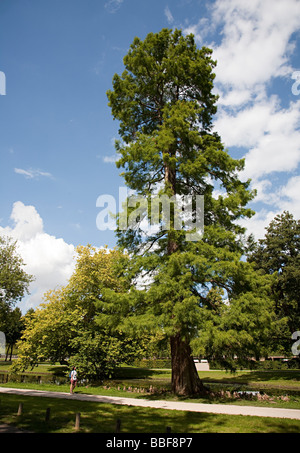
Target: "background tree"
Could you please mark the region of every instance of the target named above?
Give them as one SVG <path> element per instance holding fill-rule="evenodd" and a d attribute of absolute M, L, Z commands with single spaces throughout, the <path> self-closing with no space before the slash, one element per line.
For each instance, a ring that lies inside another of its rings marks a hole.
<path fill-rule="evenodd" d="M 272 345 L 270 341 L 276 329 L 278 329 L 271 299 L 269 296 L 270 284 L 264 277 L 260 279 L 255 271 L 248 268 L 238 272 L 240 277 L 236 275 L 236 268 L 232 274 L 234 279 L 242 277 L 239 282 L 244 289 L 228 300 L 220 299 L 219 295 L 215 293 L 207 295 L 208 302 L 202 309 L 200 315 L 199 330 L 191 342 L 192 348 L 195 355 L 205 356 L 209 362 L 233 371 L 241 367 L 251 368 L 260 357 L 267 357 L 272 351 Z M 241 268 L 245 265 L 241 263 Z"/>
<path fill-rule="evenodd" d="M 78 305 L 70 303 L 67 297 L 65 288 L 61 288 L 54 291 L 49 291 L 44 296 L 45 302 L 35 309 L 29 316 L 25 316 L 25 327 L 21 339 L 17 344 L 18 350 L 18 360 L 13 364 L 16 370 L 24 370 L 30 367 L 32 368 L 40 362 L 48 360 L 53 363 L 57 362 L 64 363 L 72 353 L 70 342 L 80 331 L 82 324 L 82 320 L 86 312 Z"/>
<path fill-rule="evenodd" d="M 1 315 L 3 322 L 0 321 L 0 330 L 5 332 L 6 340 L 6 353 L 5 360 L 10 359 L 8 360 L 12 360 L 12 356 L 14 347 L 17 342 L 20 338 L 24 329 L 24 322 L 20 308 L 16 307 L 15 309 L 6 311 L 4 318 Z"/>
<path fill-rule="evenodd" d="M 278 215 L 274 218 L 266 229 L 265 237 L 252 245 L 252 252 L 249 253 L 248 261 L 254 264 L 256 269 L 275 277 L 271 289 L 271 293 L 274 300 L 274 306 L 280 328 L 273 334 L 273 345 L 275 352 L 281 345 L 288 354 L 291 350 L 291 336 L 293 332 L 300 329 L 300 220 L 296 220 L 291 213 L 285 210 L 282 214 Z"/>
<path fill-rule="evenodd" d="M 9 238 L 0 236 L 0 309 L 10 308 L 23 298 L 28 291 L 29 284 L 34 280 L 33 276 L 26 273 L 24 269 L 25 264 L 17 252 L 17 242 Z"/>
<path fill-rule="evenodd" d="M 38 362 L 48 360 L 53 363 L 59 362 L 77 366 L 80 376 L 89 379 L 100 379 L 113 373 L 117 366 L 124 361 L 131 361 L 145 351 L 151 337 L 135 337 L 124 334 L 119 327 L 120 310 L 115 310 L 115 303 L 119 303 L 117 295 L 128 288 L 128 279 L 126 275 L 128 256 L 120 251 L 104 249 L 97 250 L 90 246 L 85 247 L 79 246 L 77 250 L 77 261 L 75 270 L 69 281 L 67 286 L 45 294 L 45 303 L 41 304 L 34 313 L 27 317 L 22 338 L 18 345 L 18 354 L 19 358 L 15 366 L 17 370 L 35 366 Z M 115 300 L 112 304 L 105 297 L 108 290 L 115 292 Z"/>
<path fill-rule="evenodd" d="M 115 74 L 113 78 L 113 89 L 108 91 L 108 97 L 113 116 L 120 124 L 119 133 L 122 140 L 115 144 L 120 157 L 117 166 L 124 169 L 123 173 L 127 186 L 137 194 L 149 200 L 154 194 L 176 197 L 204 195 L 204 234 L 202 240 L 195 242 L 187 241 L 185 229 L 177 231 L 172 213 L 169 228 L 165 228 L 162 217 L 154 235 L 142 229 L 142 223 L 147 217 L 147 211 L 140 211 L 137 225 L 117 232 L 119 245 L 126 248 L 136 259 L 136 282 L 148 276 L 148 288 L 144 291 L 133 286 L 123 297 L 131 307 L 125 321 L 130 322 L 133 316 L 139 328 L 150 326 L 160 328 L 170 340 L 172 363 L 172 386 L 175 393 L 198 393 L 204 390 L 191 356 L 191 342 L 201 330 L 202 309 L 212 303 L 211 288 L 223 288 L 228 299 L 242 302 L 241 295 L 245 290 L 240 282 L 243 275 L 248 274 L 254 278 L 250 263 L 240 265 L 240 259 L 244 251 L 239 235 L 244 232 L 236 221 L 242 217 L 250 217 L 253 213 L 246 206 L 255 194 L 248 189 L 250 181 L 240 182 L 238 172 L 243 169 L 244 161 L 232 159 L 225 149 L 218 134 L 212 131 L 212 118 L 216 111 L 217 98 L 213 93 L 214 68 L 215 64 L 211 57 L 212 51 L 205 47 L 197 49 L 193 35 L 183 36 L 181 31 L 164 29 L 159 33 L 147 35 L 144 41 L 135 38 L 124 60 L 125 69 L 122 75 Z M 262 306 L 263 302 L 256 290 L 253 303 L 257 306 L 258 297 Z M 193 203 L 192 208 L 194 218 L 198 214 Z"/>
<path fill-rule="evenodd" d="M 8 237 L 4 237 L 0 236 L 0 331 L 4 332 L 6 339 L 6 361 L 9 355 L 12 356 L 14 345 L 19 338 L 23 327 L 23 323 L 21 317 L 21 312 L 19 308 L 13 309 L 14 305 L 23 298 L 28 291 L 29 285 L 33 280 L 33 276 L 26 273 L 24 269 L 25 265 L 22 259 L 17 252 L 17 242 Z"/>

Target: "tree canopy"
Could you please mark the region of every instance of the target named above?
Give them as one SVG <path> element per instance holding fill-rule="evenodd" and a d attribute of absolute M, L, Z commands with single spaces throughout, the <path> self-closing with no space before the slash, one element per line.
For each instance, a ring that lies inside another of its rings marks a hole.
<path fill-rule="evenodd" d="M 184 36 L 180 30 L 163 29 L 160 33 L 149 33 L 144 40 L 135 38 L 124 60 L 125 71 L 120 75 L 115 74 L 113 78 L 113 89 L 108 91 L 108 97 L 113 116 L 120 122 L 119 132 L 121 140 L 115 144 L 120 157 L 116 165 L 123 170 L 122 174 L 129 188 L 150 202 L 157 196 L 173 197 L 173 201 L 187 196 L 191 197 L 192 219 L 196 220 L 199 213 L 194 201 L 196 196 L 202 196 L 204 200 L 203 224 L 205 229 L 202 237 L 195 241 L 187 240 L 187 233 L 195 231 L 195 222 L 182 229 L 176 228 L 174 210 L 167 228 L 162 215 L 158 217 L 157 230 L 143 230 L 143 223 L 149 214 L 146 206 L 139 210 L 134 228 L 127 221 L 127 228 L 118 228 L 118 245 L 126 248 L 136 262 L 136 282 L 148 276 L 148 285 L 143 291 L 132 286 L 123 298 L 134 305 L 133 311 L 139 325 L 151 325 L 159 327 L 170 340 L 172 359 L 172 380 L 173 390 L 178 393 L 197 393 L 203 391 L 191 355 L 191 345 L 198 343 L 199 333 L 207 332 L 207 316 L 216 310 L 212 296 L 213 292 L 225 295 L 219 299 L 219 319 L 222 312 L 238 313 L 244 316 L 244 323 L 233 322 L 233 314 L 225 319 L 233 326 L 240 326 L 235 338 L 241 352 L 241 345 L 246 343 L 254 345 L 254 338 L 245 319 L 252 316 L 252 324 L 254 331 L 267 315 L 268 300 L 262 296 L 266 281 L 255 272 L 251 264 L 240 262 L 245 249 L 241 235 L 246 231 L 239 224 L 238 219 L 251 217 L 253 211 L 246 206 L 255 195 L 249 188 L 250 181 L 241 181 L 238 173 L 244 168 L 244 160 L 233 159 L 226 150 L 217 132 L 213 132 L 213 116 L 216 112 L 217 96 L 213 94 L 214 67 L 216 63 L 212 58 L 212 50 L 205 47 L 197 48 L 193 35 Z M 224 331 L 223 342 L 229 327 L 216 322 L 214 317 L 213 325 Z M 253 313 L 260 309 L 265 314 L 256 322 Z M 132 205 L 129 198 L 126 211 L 128 216 L 132 215 Z M 241 341 L 243 331 L 248 332 L 246 341 Z M 119 224 L 125 221 L 120 214 Z"/>
<path fill-rule="evenodd" d="M 22 299 L 26 293 L 28 293 L 29 284 L 33 281 L 34 277 L 26 273 L 24 269 L 25 264 L 17 251 L 17 242 L 8 237 L 0 236 L 0 308 L 5 309 L 9 309 Z"/>
<path fill-rule="evenodd" d="M 19 338 L 23 327 L 23 323 L 21 317 L 21 311 L 19 307 L 14 308 L 17 302 L 21 300 L 28 293 L 29 285 L 34 279 L 34 277 L 25 272 L 25 265 L 17 250 L 17 242 L 8 237 L 0 236 L 0 331 L 4 333 L 6 346 L 6 359 L 10 351 L 10 357 L 11 357 L 14 345 Z"/>
<path fill-rule="evenodd" d="M 274 348 L 281 346 L 285 346 L 285 350 L 290 353 L 292 333 L 299 330 L 300 322 L 300 220 L 296 220 L 291 213 L 285 210 L 282 214 L 278 215 L 274 218 L 266 229 L 266 233 L 264 238 L 253 244 L 252 250 L 249 255 L 248 261 L 254 264 L 255 268 L 265 274 L 273 275 L 274 277 L 271 289 L 271 295 L 274 300 L 274 307 L 277 318 L 281 323 L 282 327 L 274 338 Z"/>
<path fill-rule="evenodd" d="M 78 368 L 80 377 L 90 379 L 101 379 L 111 374 L 119 364 L 125 361 L 129 362 L 145 351 L 153 339 L 150 335 L 146 336 L 125 336 L 121 329 L 118 321 L 119 313 L 114 314 L 113 305 L 106 298 L 106 290 L 114 291 L 115 296 L 128 288 L 128 279 L 126 275 L 128 256 L 117 250 L 99 249 L 89 246 L 78 246 L 77 251 L 77 262 L 75 270 L 66 286 L 46 293 L 44 297 L 45 301 L 29 316 L 25 317 L 25 328 L 21 340 L 18 344 L 18 360 L 15 365 L 15 369 L 20 370 L 35 366 L 38 362 L 48 360 L 54 363 L 58 361 L 62 363 L 75 364 Z"/>

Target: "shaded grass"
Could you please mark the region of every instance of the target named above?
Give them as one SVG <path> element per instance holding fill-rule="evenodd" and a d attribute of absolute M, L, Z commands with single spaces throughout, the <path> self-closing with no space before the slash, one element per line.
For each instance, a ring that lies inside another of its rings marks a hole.
<path fill-rule="evenodd" d="M 217 371 L 199 372 L 200 378 L 207 382 L 230 383 L 264 387 L 271 387 L 291 388 L 300 390 L 300 370 L 279 370 L 273 371 L 240 371 L 233 373 L 222 371 Z"/>
<path fill-rule="evenodd" d="M 2 394 L 0 398 L 0 422 L 5 423 L 12 423 L 20 428 L 38 433 L 69 433 L 74 432 L 75 418 L 76 411 L 81 413 L 80 431 L 84 433 L 114 433 L 117 419 L 121 419 L 121 433 L 165 433 L 167 425 L 171 427 L 173 433 L 300 433 L 300 420 L 294 420 L 251 416 L 229 415 L 175 411 L 161 409 L 121 406 L 99 403 L 15 395 Z M 23 412 L 22 416 L 16 416 L 19 402 L 23 402 Z M 49 406 L 51 413 L 49 422 L 45 422 L 45 411 Z"/>

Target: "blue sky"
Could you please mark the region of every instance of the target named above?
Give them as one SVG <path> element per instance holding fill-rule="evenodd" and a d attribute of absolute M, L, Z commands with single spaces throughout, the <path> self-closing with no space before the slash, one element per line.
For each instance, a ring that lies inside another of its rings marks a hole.
<path fill-rule="evenodd" d="M 31 288 L 31 295 L 23 303 L 23 309 L 38 305 L 44 291 L 66 282 L 74 266 L 74 249 L 77 245 L 90 243 L 96 247 L 116 245 L 113 231 L 98 231 L 96 224 L 97 213 L 96 200 L 101 194 L 110 194 L 117 198 L 119 188 L 124 182 L 114 164 L 115 154 L 113 143 L 117 137 L 118 125 L 113 119 L 107 103 L 106 91 L 110 89 L 113 75 L 123 71 L 122 60 L 135 36 L 143 38 L 150 32 L 158 32 L 164 27 L 182 29 L 184 33 L 194 33 L 198 47 L 205 45 L 211 47 L 217 60 L 215 90 L 220 96 L 215 126 L 229 152 L 235 157 L 246 157 L 246 167 L 241 177 L 250 177 L 259 193 L 253 206 L 257 214 L 247 223 L 248 231 L 261 238 L 265 228 L 276 214 L 288 208 L 296 218 L 300 218 L 300 85 L 297 81 L 300 69 L 300 0 L 217 0 L 213 1 L 183 0 L 0 0 L 0 69 L 6 77 L 6 95 L 0 95 L 0 234 L 9 234 L 18 240 L 20 252 L 29 271 L 37 277 Z"/>

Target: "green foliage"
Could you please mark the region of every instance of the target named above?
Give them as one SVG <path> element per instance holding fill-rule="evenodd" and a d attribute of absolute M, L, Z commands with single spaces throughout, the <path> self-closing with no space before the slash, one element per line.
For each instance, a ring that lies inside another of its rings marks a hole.
<path fill-rule="evenodd" d="M 24 320 L 22 316 L 21 310 L 17 307 L 15 309 L 11 309 L 3 310 L 0 315 L 0 330 L 5 333 L 6 341 L 6 360 L 10 354 L 10 361 L 12 356 L 14 346 L 21 336 L 22 332 L 24 329 Z"/>
<path fill-rule="evenodd" d="M 28 291 L 29 284 L 33 281 L 34 277 L 28 274 L 24 271 L 25 264 L 17 252 L 17 242 L 7 237 L 0 236 L 0 331 L 4 332 L 7 346 L 6 357 L 11 356 L 16 342 L 20 337 L 23 327 L 23 323 L 20 308 L 13 309 L 14 305 L 23 298 Z"/>
<path fill-rule="evenodd" d="M 139 287 L 131 287 L 123 297 L 132 311 L 126 322 L 134 317 L 136 325 L 143 329 L 150 328 L 160 330 L 168 339 L 179 334 L 182 341 L 190 343 L 194 351 L 207 357 L 222 358 L 230 368 L 236 355 L 243 360 L 264 353 L 266 341 L 273 318 L 267 287 L 271 284 L 269 278 L 261 276 L 251 264 L 241 261 L 246 249 L 242 235 L 246 232 L 237 222 L 254 214 L 246 205 L 256 194 L 249 189 L 250 181 L 241 181 L 238 174 L 244 168 L 244 160 L 233 159 L 224 147 L 218 134 L 212 131 L 212 119 L 216 111 L 217 97 L 212 93 L 215 63 L 208 48 L 197 49 L 193 35 L 183 36 L 180 30 L 163 29 L 160 33 L 147 35 L 144 41 L 136 38 L 124 59 L 125 71 L 113 77 L 113 89 L 108 91 L 108 97 L 113 116 L 120 124 L 119 133 L 122 141 L 115 143 L 120 158 L 116 165 L 122 169 L 127 186 L 146 199 L 156 194 L 178 197 L 204 195 L 204 236 L 196 242 L 187 241 L 187 227 L 177 232 L 171 215 L 169 228 L 165 228 L 162 217 L 158 218 L 158 229 L 153 233 L 142 230 L 142 221 L 148 217 L 145 211 L 140 214 L 140 224 L 117 232 L 119 244 L 132 254 L 132 274 Z M 181 382 L 190 378 L 183 372 Z M 193 218 L 198 215 L 193 204 Z"/>
<path fill-rule="evenodd" d="M 212 51 L 207 48 L 197 49 L 192 34 L 184 37 L 178 29 L 174 31 L 163 29 L 160 33 L 148 35 L 144 41 L 135 39 L 124 59 L 125 70 L 121 76 L 116 74 L 113 79 L 113 90 L 108 91 L 109 104 L 114 117 L 120 121 L 119 132 L 123 142 L 116 142 L 116 148 L 121 157 L 117 163 L 118 167 L 124 167 L 123 175 L 129 188 L 146 197 L 157 192 L 159 187 L 160 194 L 173 195 L 205 195 L 205 225 L 221 225 L 228 231 L 241 232 L 242 228 L 233 221 L 242 216 L 250 217 L 253 212 L 244 206 L 253 198 L 254 192 L 248 191 L 249 181 L 243 183 L 238 179 L 237 172 L 243 169 L 244 161 L 231 158 L 225 149 L 217 133 L 211 133 L 213 115 L 216 111 L 216 96 L 212 94 L 215 62 L 211 58 Z M 118 232 L 119 244 L 131 250 L 138 250 L 146 237 L 137 229 Z M 157 234 L 146 238 L 147 242 L 163 253 L 167 248 L 171 234 L 175 234 L 175 241 L 185 247 L 184 235 L 161 231 Z M 217 187 L 225 192 L 215 198 L 213 191 Z"/>
<path fill-rule="evenodd" d="M 273 276 L 273 282 L 271 288 L 270 294 L 274 301 L 274 308 L 277 318 L 277 330 L 274 334 L 273 341 L 273 346 L 276 351 L 280 345 L 284 348 L 286 353 L 290 353 L 291 349 L 291 334 L 300 329 L 300 231 L 300 221 L 293 218 L 293 215 L 285 210 L 281 215 L 277 215 L 271 222 L 267 229 L 264 239 L 259 240 L 257 244 L 252 244 L 251 250 L 248 257 L 248 261 L 254 264 L 255 268 L 264 274 L 268 274 Z"/>
<path fill-rule="evenodd" d="M 122 362 L 122 354 L 119 353 L 122 351 L 122 342 L 115 337 L 110 337 L 108 332 L 98 332 L 84 331 L 75 337 L 71 342 L 75 352 L 72 356 L 70 362 L 71 365 L 75 364 L 79 371 L 79 380 L 81 376 L 88 379 L 102 379 L 105 377 L 110 377 L 115 368 Z"/>
<path fill-rule="evenodd" d="M 34 279 L 32 275 L 27 274 L 24 270 L 24 262 L 17 252 L 17 242 L 12 240 L 13 239 L 0 236 L 0 308 L 6 310 L 11 308 L 16 302 L 21 300 L 28 290 L 29 284 Z"/>
<path fill-rule="evenodd" d="M 67 286 L 45 294 L 45 302 L 32 313 L 25 318 L 25 330 L 18 345 L 18 360 L 14 365 L 14 371 L 24 370 L 29 367 L 34 367 L 38 362 L 45 361 L 66 363 L 68 360 L 70 365 L 76 365 L 80 377 L 88 379 L 101 379 L 112 374 L 115 369 L 120 363 L 125 361 L 130 362 L 144 352 L 152 341 L 151 336 L 136 336 L 124 335 L 120 328 L 120 317 L 124 311 L 124 307 L 119 306 L 120 299 L 116 297 L 112 302 L 106 296 L 106 292 L 113 292 L 115 296 L 125 291 L 128 286 L 127 270 L 128 256 L 120 251 L 104 249 L 97 250 L 90 246 L 84 247 L 77 247 L 77 262 L 75 271 L 71 277 Z"/>
<path fill-rule="evenodd" d="M 18 344 L 18 359 L 14 365 L 14 370 L 24 370 L 29 367 L 33 368 L 38 362 L 48 360 L 54 363 L 58 361 L 63 362 L 69 355 L 72 351 L 70 345 L 70 341 L 76 334 L 82 323 L 82 318 L 85 313 L 80 307 L 70 306 L 64 292 L 64 289 L 59 289 L 55 291 L 49 291 L 45 296 L 45 303 L 41 304 L 29 317 L 25 318 L 25 328 L 21 340 Z"/>
<path fill-rule="evenodd" d="M 192 34 L 184 38 L 179 30 L 172 31 L 164 28 L 159 34 L 150 33 L 143 42 L 139 38 L 135 38 L 128 53 L 124 58 L 125 70 L 120 78 L 116 73 L 113 79 L 114 90 L 108 92 L 113 115 L 121 121 L 120 134 L 128 143 L 135 139 L 135 133 L 151 134 L 156 130 L 158 125 L 163 123 L 163 118 L 172 118 L 172 106 L 179 100 L 188 99 L 192 101 L 193 107 L 190 116 L 198 115 L 200 121 L 205 125 L 209 125 L 212 114 L 216 112 L 215 104 L 216 97 L 211 93 L 213 77 L 209 67 L 215 63 L 210 59 L 211 50 L 206 48 L 197 50 Z M 179 118 L 178 127 L 185 127 L 185 122 L 181 123 Z"/>

